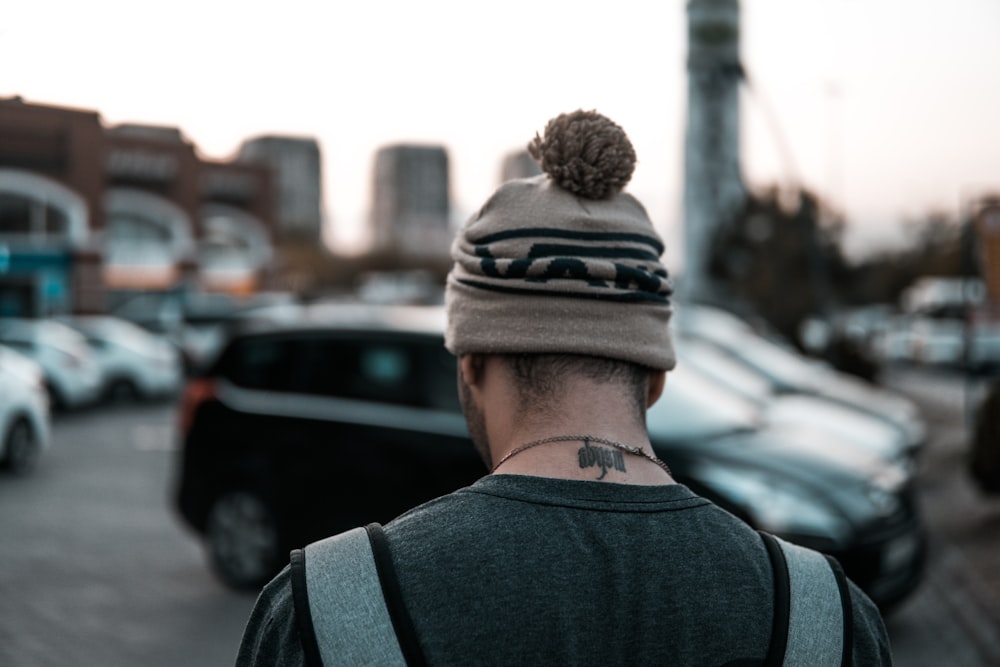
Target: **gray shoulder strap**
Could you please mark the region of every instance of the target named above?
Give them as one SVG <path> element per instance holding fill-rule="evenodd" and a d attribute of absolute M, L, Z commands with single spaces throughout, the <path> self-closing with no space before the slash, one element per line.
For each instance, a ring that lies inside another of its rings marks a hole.
<path fill-rule="evenodd" d="M 784 665 L 809 665 L 813 667 L 841 667 L 845 657 L 845 615 L 840 584 L 830 563 L 823 554 L 777 539 L 787 563 L 790 601 L 787 644 Z"/>
<path fill-rule="evenodd" d="M 365 528 L 358 528 L 308 545 L 305 549 L 305 580 L 308 596 L 308 604 L 323 665 L 406 665 L 385 601 L 370 541 Z"/>

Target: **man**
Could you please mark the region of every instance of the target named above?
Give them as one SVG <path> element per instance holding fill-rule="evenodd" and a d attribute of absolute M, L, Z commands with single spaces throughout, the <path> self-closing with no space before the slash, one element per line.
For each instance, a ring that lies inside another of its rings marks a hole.
<path fill-rule="evenodd" d="M 659 258 L 664 248 L 640 203 L 622 191 L 634 168 L 636 154 L 622 129 L 598 113 L 579 111 L 553 119 L 528 147 L 545 174 L 504 184 L 467 224 L 451 247 L 455 265 L 448 278 L 446 347 L 458 356 L 458 386 L 473 442 L 491 473 L 475 484 L 410 511 L 375 532 L 354 532 L 362 551 L 339 551 L 324 560 L 321 545 L 348 542 L 342 535 L 309 547 L 264 590 L 248 625 L 239 656 L 239 664 L 448 664 L 590 664 L 755 665 L 787 663 L 878 665 L 890 663 L 889 645 L 878 611 L 860 589 L 837 578 L 838 569 L 807 550 L 785 552 L 735 518 L 672 480 L 668 466 L 654 455 L 645 426 L 645 410 L 657 400 L 675 360 L 669 335 L 670 285 Z M 791 577 L 799 558 L 821 566 L 804 579 Z M 802 614 L 814 606 L 825 610 L 818 621 L 804 623 Z M 372 560 L 375 566 L 352 571 L 353 563 Z"/>

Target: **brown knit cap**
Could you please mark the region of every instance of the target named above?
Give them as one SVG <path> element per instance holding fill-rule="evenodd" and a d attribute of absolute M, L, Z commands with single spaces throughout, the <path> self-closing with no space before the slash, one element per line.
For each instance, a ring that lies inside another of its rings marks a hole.
<path fill-rule="evenodd" d="M 676 364 L 668 326 L 671 313 L 669 275 L 659 259 L 665 249 L 640 202 L 620 190 L 630 181 L 636 160 L 634 149 L 623 130 L 609 119 L 591 110 L 559 115 L 547 124 L 544 138 L 537 135 L 527 148 L 543 168 L 543 175 L 504 183 L 468 222 L 452 244 L 453 266 L 445 286 L 448 321 L 445 346 L 454 353 L 569 353 L 618 359 L 668 371 Z"/>

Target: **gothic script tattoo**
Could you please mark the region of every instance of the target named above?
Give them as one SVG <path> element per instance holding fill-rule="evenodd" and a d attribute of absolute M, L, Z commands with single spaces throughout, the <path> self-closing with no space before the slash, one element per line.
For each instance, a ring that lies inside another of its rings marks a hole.
<path fill-rule="evenodd" d="M 609 468 L 612 468 L 621 472 L 626 472 L 624 458 L 622 452 L 611 449 L 594 447 L 590 446 L 590 441 L 585 438 L 583 447 L 578 450 L 578 455 L 579 467 L 582 469 L 597 466 L 602 469 L 602 474 L 596 479 L 600 480 L 605 477 Z"/>

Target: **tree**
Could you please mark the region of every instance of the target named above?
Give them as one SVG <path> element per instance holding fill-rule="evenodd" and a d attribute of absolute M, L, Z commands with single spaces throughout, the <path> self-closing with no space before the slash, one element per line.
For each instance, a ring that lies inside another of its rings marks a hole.
<path fill-rule="evenodd" d="M 931 211 L 921 218 L 905 223 L 912 231 L 910 242 L 899 248 L 883 251 L 868 258 L 854 266 L 851 271 L 852 277 L 847 295 L 848 303 L 856 304 L 873 303 L 898 303 L 904 290 L 923 276 L 955 277 L 973 275 L 976 269 L 970 259 L 971 226 L 967 224 L 962 224 L 945 212 Z"/>
<path fill-rule="evenodd" d="M 848 267 L 841 250 L 841 238 L 844 224 L 842 218 L 823 206 L 818 197 L 805 189 L 786 193 L 771 187 L 758 194 L 749 194 L 743 207 L 717 235 L 709 262 L 709 269 L 713 276 L 728 288 L 729 303 L 717 304 L 738 312 L 751 312 L 763 318 L 775 329 L 791 341 L 798 343 L 801 324 L 811 316 L 826 316 L 841 297 L 841 287 L 849 277 Z"/>

